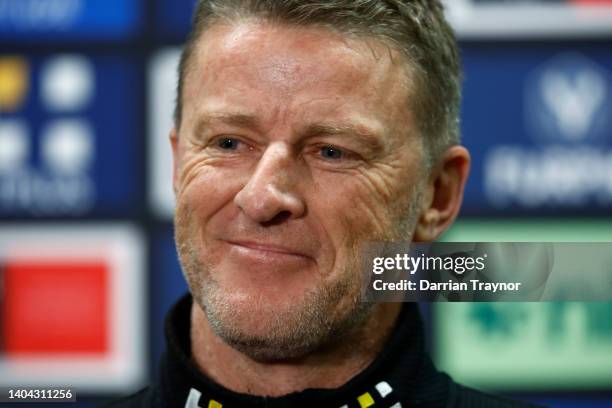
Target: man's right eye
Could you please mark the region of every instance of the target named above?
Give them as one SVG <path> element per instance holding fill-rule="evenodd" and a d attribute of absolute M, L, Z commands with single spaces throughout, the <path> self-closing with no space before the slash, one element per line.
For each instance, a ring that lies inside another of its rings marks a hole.
<path fill-rule="evenodd" d="M 240 143 L 241 142 L 237 139 L 229 137 L 224 137 L 219 139 L 218 138 L 217 145 L 218 147 L 224 150 L 236 150 L 238 147 Z"/>

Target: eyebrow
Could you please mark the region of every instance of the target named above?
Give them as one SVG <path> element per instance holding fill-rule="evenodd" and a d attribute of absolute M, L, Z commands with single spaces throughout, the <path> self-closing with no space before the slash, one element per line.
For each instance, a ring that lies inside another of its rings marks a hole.
<path fill-rule="evenodd" d="M 243 128 L 255 129 L 255 130 L 259 129 L 259 122 L 255 116 L 242 113 L 232 113 L 216 112 L 214 113 L 207 113 L 199 118 L 196 125 L 196 130 L 197 134 L 201 134 L 208 128 L 212 126 L 216 123 L 220 123 Z"/>

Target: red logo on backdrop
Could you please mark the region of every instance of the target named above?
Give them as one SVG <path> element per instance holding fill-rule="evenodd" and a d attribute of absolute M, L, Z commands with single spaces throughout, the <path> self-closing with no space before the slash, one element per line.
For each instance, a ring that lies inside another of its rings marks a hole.
<path fill-rule="evenodd" d="M 4 299 L 2 325 L 4 336 L 3 347 L 7 357 L 59 353 L 105 353 L 109 347 L 108 331 L 109 307 L 108 299 L 109 287 L 108 267 L 104 262 L 65 260 L 54 259 L 49 261 L 41 260 L 31 261 L 6 259 L 4 263 Z"/>
<path fill-rule="evenodd" d="M 612 0 L 571 0 L 572 3 L 575 3 L 581 5 L 612 5 Z"/>
<path fill-rule="evenodd" d="M 140 231 L 129 225 L 118 224 L 101 226 L 83 224 L 48 226 L 36 225 L 0 226 L 0 388 L 20 386 L 63 387 L 69 385 L 79 392 L 128 392 L 143 385 L 146 371 L 144 341 L 145 329 L 144 296 L 145 284 L 143 263 L 145 251 Z"/>

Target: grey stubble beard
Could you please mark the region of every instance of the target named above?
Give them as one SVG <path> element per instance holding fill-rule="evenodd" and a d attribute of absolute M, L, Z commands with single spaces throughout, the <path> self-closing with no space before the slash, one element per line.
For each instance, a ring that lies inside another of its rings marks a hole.
<path fill-rule="evenodd" d="M 260 298 L 248 311 L 241 307 L 238 311 L 228 300 L 225 291 L 232 288 L 222 288 L 214 276 L 213 266 L 202 260 L 192 240 L 197 236 L 197 225 L 188 206 L 177 208 L 175 223 L 175 236 L 179 258 L 184 276 L 190 288 L 194 301 L 202 310 L 215 334 L 231 347 L 257 361 L 267 362 L 293 360 L 301 358 L 314 352 L 333 345 L 354 329 L 361 326 L 371 315 L 376 304 L 362 300 L 362 288 L 363 278 L 359 257 L 350 258 L 338 278 L 331 285 L 311 288 L 299 299 L 292 299 L 282 304 L 280 309 L 272 310 L 265 298 Z M 243 315 L 253 310 L 264 311 L 264 315 L 272 317 L 266 323 L 265 335 L 254 335 L 243 330 L 237 322 L 250 318 Z M 396 227 L 404 231 L 401 235 L 405 235 L 406 228 L 413 229 L 416 221 L 417 206 L 420 202 L 420 189 L 415 189 L 409 208 L 402 216 Z M 361 243 L 349 238 L 351 251 L 357 255 Z M 395 230 L 390 236 L 395 237 L 399 234 Z M 346 303 L 340 306 L 341 301 Z"/>

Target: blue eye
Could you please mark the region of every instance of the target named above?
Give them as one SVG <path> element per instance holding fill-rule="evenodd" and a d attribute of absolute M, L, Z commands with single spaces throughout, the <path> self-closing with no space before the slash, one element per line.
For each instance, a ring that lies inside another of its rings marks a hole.
<path fill-rule="evenodd" d="M 344 154 L 343 154 L 342 150 L 332 146 L 325 146 L 321 148 L 320 152 L 321 156 L 327 159 L 337 160 L 343 158 Z"/>
<path fill-rule="evenodd" d="M 218 147 L 224 150 L 235 150 L 237 149 L 240 142 L 236 139 L 227 137 L 219 139 L 217 143 Z"/>

